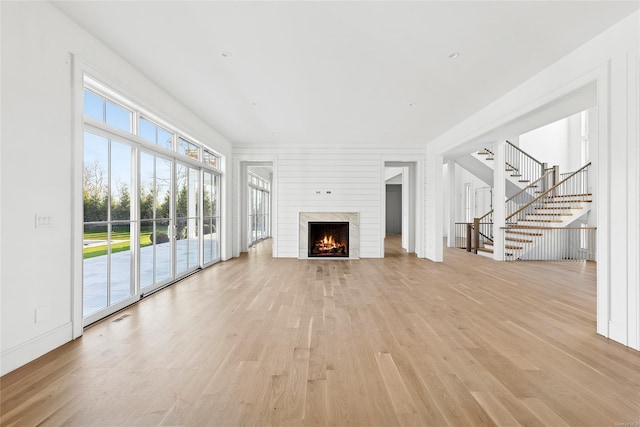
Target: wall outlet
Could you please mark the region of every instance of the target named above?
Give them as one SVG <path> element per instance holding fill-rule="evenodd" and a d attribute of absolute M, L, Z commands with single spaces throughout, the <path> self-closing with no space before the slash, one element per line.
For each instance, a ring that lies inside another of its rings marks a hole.
<path fill-rule="evenodd" d="M 49 228 L 53 226 L 53 217 L 51 216 L 47 216 L 35 214 L 35 228 Z"/>

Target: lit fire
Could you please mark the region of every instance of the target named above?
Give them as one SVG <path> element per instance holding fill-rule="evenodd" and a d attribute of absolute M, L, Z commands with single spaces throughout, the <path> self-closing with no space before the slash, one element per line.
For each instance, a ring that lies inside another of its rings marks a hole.
<path fill-rule="evenodd" d="M 336 241 L 332 235 L 324 235 L 323 239 L 316 241 L 315 248 L 318 252 L 324 254 L 334 253 L 344 254 L 346 250 L 346 246 L 344 243 Z"/>

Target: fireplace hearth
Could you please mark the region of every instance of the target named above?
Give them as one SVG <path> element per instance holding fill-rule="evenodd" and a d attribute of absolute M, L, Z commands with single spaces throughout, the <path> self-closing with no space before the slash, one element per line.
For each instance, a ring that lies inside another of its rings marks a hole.
<path fill-rule="evenodd" d="M 349 222 L 322 221 L 308 222 L 308 257 L 349 257 Z"/>

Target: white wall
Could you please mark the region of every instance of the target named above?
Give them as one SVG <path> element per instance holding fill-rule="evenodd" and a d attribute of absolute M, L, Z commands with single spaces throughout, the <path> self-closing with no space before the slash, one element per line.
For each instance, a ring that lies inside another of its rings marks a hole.
<path fill-rule="evenodd" d="M 74 201 L 81 200 L 81 194 L 72 194 L 72 184 L 75 178 L 73 161 L 74 149 L 71 53 L 98 71 L 139 103 L 225 155 L 230 166 L 230 144 L 188 110 L 46 2 L 0 2 L 1 18 L 1 91 L 2 142 L 0 199 L 2 204 L 1 235 L 2 266 L 0 279 L 1 291 L 1 314 L 0 373 L 4 374 L 72 339 L 73 331 L 72 299 L 76 284 L 74 273 L 80 260 L 74 258 L 73 251 L 81 242 L 74 242 L 72 238 L 78 220 L 73 209 Z M 35 229 L 34 221 L 35 214 L 53 217 L 53 225 L 45 229 Z M 231 255 L 230 240 L 223 250 L 223 258 Z M 223 194 L 230 194 L 229 180 L 225 179 Z M 226 203 L 225 213 L 229 219 L 230 204 Z M 41 316 L 36 323 L 36 308 Z M 227 235 L 231 234 L 227 223 Z"/>
<path fill-rule="evenodd" d="M 582 166 L 581 161 L 581 112 L 580 113 L 567 117 L 526 133 L 519 136 L 519 147 L 526 152 L 538 160 L 550 166 L 559 165 L 561 173 L 574 172 Z"/>
<path fill-rule="evenodd" d="M 274 200 L 274 226 L 273 233 L 275 257 L 299 257 L 298 216 L 300 212 L 360 212 L 360 258 L 383 257 L 384 220 L 384 194 L 385 188 L 384 161 L 420 161 L 424 156 L 421 148 L 392 150 L 361 148 L 348 148 L 331 146 L 315 147 L 289 147 L 271 150 L 256 146 L 234 147 L 234 162 L 269 160 L 274 162 L 273 196 Z M 239 206 L 233 217 L 240 219 L 243 211 Z"/>
<path fill-rule="evenodd" d="M 597 310 L 597 332 L 635 349 L 640 349 L 640 285 L 638 267 L 639 252 L 638 242 L 640 218 L 640 197 L 638 172 L 640 165 L 638 130 L 640 112 L 638 91 L 640 14 L 636 12 L 541 72 L 448 131 L 430 143 L 427 148 L 431 158 L 436 158 L 502 126 L 533 113 L 538 109 L 591 83 L 596 83 L 598 104 L 597 111 L 597 147 L 591 147 L 590 159 L 597 171 L 596 197 L 598 237 Z M 442 244 L 438 238 L 443 225 L 428 221 L 426 230 L 427 246 Z M 434 216 L 442 211 L 442 205 L 427 208 L 426 216 Z"/>
<path fill-rule="evenodd" d="M 569 123 L 567 118 L 562 119 L 521 135 L 519 138 L 519 147 L 526 152 L 538 160 L 551 166 L 559 165 L 562 173 L 568 172 L 567 168 L 569 163 L 568 140 L 569 134 Z"/>

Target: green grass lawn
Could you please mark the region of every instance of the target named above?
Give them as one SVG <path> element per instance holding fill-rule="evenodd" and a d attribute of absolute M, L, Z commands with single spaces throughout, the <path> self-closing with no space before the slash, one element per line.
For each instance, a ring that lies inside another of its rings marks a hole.
<path fill-rule="evenodd" d="M 83 236 L 83 240 L 94 240 L 105 241 L 104 244 L 83 248 L 83 258 L 85 259 L 107 255 L 108 247 L 106 242 L 107 238 L 107 234 L 106 227 L 100 227 L 100 229 L 92 232 L 85 232 Z M 111 235 L 112 240 L 122 240 L 122 242 L 114 243 L 111 246 L 111 252 L 114 253 L 130 250 L 130 232 L 128 228 L 121 228 L 113 227 Z M 152 227 L 142 227 L 141 230 L 140 243 L 141 247 L 147 246 L 151 244 Z"/>

